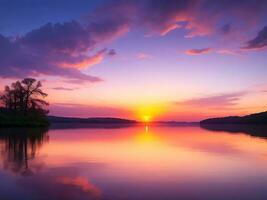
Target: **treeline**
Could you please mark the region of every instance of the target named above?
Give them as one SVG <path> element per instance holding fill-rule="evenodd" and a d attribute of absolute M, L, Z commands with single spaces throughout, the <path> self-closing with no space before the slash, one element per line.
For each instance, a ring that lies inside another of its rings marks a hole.
<path fill-rule="evenodd" d="M 48 104 L 44 99 L 47 95 L 46 93 L 42 91 L 42 86 L 41 82 L 35 79 L 31 78 L 26 78 L 21 81 L 17 81 L 11 84 L 11 86 L 6 86 L 3 92 L 0 96 L 0 126 L 45 126 L 49 124 L 46 116 L 49 111 L 45 109 Z"/>

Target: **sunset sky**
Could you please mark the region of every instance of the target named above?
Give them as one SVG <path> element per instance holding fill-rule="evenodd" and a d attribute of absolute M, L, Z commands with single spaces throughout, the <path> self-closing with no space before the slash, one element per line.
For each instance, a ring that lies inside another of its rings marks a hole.
<path fill-rule="evenodd" d="M 33 77 L 42 81 L 45 91 L 50 95 L 46 98 L 50 104 L 49 109 L 51 115 L 83 117 L 99 117 L 108 116 L 134 119 L 196 121 L 209 117 L 231 115 L 240 115 L 267 110 L 267 0 L 261 0 L 106 0 L 91 1 L 87 0 L 18 0 L 14 1 L 0 0 L 0 91 L 6 84 L 28 77 Z"/>

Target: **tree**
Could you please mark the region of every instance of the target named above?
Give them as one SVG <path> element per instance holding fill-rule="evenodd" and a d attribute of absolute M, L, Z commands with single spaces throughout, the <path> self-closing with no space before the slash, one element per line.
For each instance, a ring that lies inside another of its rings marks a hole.
<path fill-rule="evenodd" d="M 47 114 L 49 112 L 43 108 L 49 104 L 47 102 L 43 100 L 47 95 L 46 93 L 42 91 L 41 86 L 42 88 L 42 85 L 40 81 L 36 81 L 36 79 L 30 78 L 26 78 L 21 81 L 22 82 L 19 81 L 12 83 L 10 87 L 6 86 L 4 91 L 2 95 L 1 94 L 0 99 L 3 105 L 6 109 L 11 111 L 18 112 L 26 114 L 32 112 L 38 112 L 43 114 Z"/>
<path fill-rule="evenodd" d="M 47 96 L 48 95 L 41 90 L 42 85 L 40 81 L 37 82 L 35 79 L 31 78 L 25 78 L 22 82 L 22 89 L 24 92 L 24 112 L 26 112 L 30 110 L 34 110 L 45 111 L 43 108 L 43 106 L 47 106 L 48 104 L 47 102 L 42 99 L 38 98 L 41 97 L 43 98 Z"/>
<path fill-rule="evenodd" d="M 36 80 L 32 78 L 26 78 L 21 81 L 14 82 L 10 86 L 6 86 L 4 90 L 2 95 L 0 95 L 0 106 L 0 127 L 3 126 L 48 126 L 49 122 L 46 115 L 49 111 L 44 108 L 49 104 L 43 99 L 48 95 L 42 91 L 42 86 L 41 82 Z"/>

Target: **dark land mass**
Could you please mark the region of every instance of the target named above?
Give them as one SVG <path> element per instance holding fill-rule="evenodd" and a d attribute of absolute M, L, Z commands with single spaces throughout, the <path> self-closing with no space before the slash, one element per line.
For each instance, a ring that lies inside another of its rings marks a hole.
<path fill-rule="evenodd" d="M 254 136 L 265 138 L 267 138 L 267 112 L 262 112 L 260 113 L 252 114 L 244 116 L 238 117 L 240 116 L 234 116 L 218 118 L 213 118 L 204 120 L 200 122 L 200 126 L 205 129 L 213 131 L 223 132 L 238 133 L 244 133 L 249 135 Z"/>
<path fill-rule="evenodd" d="M 201 121 L 200 122 L 201 125 L 210 124 L 263 124 L 267 125 L 267 112 L 262 112 L 260 113 L 252 114 L 244 116 L 238 117 L 240 116 L 233 116 L 218 118 L 212 118 Z"/>
<path fill-rule="evenodd" d="M 46 116 L 46 115 L 43 114 L 38 112 L 31 112 L 27 113 L 19 112 L 15 112 L 11 110 L 3 109 L 5 108 L 0 108 L 0 127 L 45 127 L 49 126 L 49 122 Z"/>
<path fill-rule="evenodd" d="M 137 121 L 127 119 L 117 118 L 102 117 L 90 118 L 82 118 L 64 117 L 52 116 L 48 116 L 48 121 L 49 119 L 50 123 L 89 123 L 94 124 L 101 123 L 99 124 L 106 123 L 125 123 L 130 124 L 137 123 Z"/>

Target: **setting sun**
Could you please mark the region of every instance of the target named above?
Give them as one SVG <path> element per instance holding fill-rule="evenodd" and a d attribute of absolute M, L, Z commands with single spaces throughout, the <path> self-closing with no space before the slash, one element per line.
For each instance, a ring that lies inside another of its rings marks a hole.
<path fill-rule="evenodd" d="M 135 113 L 136 118 L 143 122 L 150 122 L 156 120 L 161 117 L 164 113 L 166 109 L 166 106 L 162 104 L 157 103 L 146 103 L 144 104 L 139 105 L 134 109 L 136 110 Z"/>
<path fill-rule="evenodd" d="M 148 115 L 144 115 L 143 118 L 144 123 L 145 122 L 149 122 L 151 119 L 152 118 Z"/>

